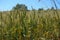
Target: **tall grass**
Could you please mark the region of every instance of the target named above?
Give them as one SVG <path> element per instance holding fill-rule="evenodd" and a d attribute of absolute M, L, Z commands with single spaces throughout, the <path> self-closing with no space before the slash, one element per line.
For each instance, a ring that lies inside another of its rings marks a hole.
<path fill-rule="evenodd" d="M 43 10 L 43 11 L 35 11 L 35 10 L 34 11 L 19 11 L 20 10 L 10 11 L 10 12 L 7 12 L 5 13 L 5 12 L 4 13 L 2 12 L 2 13 L 0 13 L 0 40 L 58 40 L 59 36 L 60 36 L 60 32 L 59 32 L 60 31 L 60 17 L 58 18 L 58 16 L 54 13 L 55 12 L 50 10 L 48 11 Z M 60 13 L 60 12 L 59 12 Z M 60 15 L 60 14 L 59 15 Z"/>

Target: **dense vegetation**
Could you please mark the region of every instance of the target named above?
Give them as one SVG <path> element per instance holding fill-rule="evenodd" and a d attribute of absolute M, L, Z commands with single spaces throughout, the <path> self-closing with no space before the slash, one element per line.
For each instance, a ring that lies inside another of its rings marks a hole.
<path fill-rule="evenodd" d="M 40 10 L 36 11 L 38 10 L 26 11 L 14 10 L 14 11 L 0 12 L 0 40 L 58 40 L 60 37 L 60 10 L 57 11 L 58 13 L 57 12 L 56 14 L 56 10 Z"/>

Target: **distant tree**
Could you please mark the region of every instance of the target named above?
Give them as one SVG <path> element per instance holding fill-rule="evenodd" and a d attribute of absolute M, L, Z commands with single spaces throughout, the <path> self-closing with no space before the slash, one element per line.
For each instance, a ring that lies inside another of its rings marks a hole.
<path fill-rule="evenodd" d="M 44 8 L 39 8 L 38 11 L 39 14 L 43 9 Z"/>
<path fill-rule="evenodd" d="M 51 10 L 54 10 L 54 7 L 51 7 Z"/>
<path fill-rule="evenodd" d="M 13 10 L 28 10 L 26 5 L 22 4 L 17 4 L 14 8 L 13 6 Z"/>
<path fill-rule="evenodd" d="M 37 9 L 40 11 L 44 9 L 42 8 Z"/>

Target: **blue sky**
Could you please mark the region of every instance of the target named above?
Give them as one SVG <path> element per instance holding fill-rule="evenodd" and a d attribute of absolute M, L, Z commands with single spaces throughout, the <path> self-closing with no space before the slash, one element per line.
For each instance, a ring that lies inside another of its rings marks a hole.
<path fill-rule="evenodd" d="M 35 9 L 42 8 L 47 9 L 48 8 L 52 8 L 50 7 L 54 6 L 52 2 L 49 0 L 41 0 L 39 3 L 38 0 L 0 0 L 0 11 L 2 11 L 11 10 L 17 3 L 21 4 L 25 4 L 28 8 L 28 9 L 32 9 L 31 6 Z M 60 4 L 57 3 L 58 8 L 60 8 Z M 56 0 L 59 2 L 60 2 L 60 0 Z M 51 5 L 51 3 L 52 3 L 52 4 Z"/>

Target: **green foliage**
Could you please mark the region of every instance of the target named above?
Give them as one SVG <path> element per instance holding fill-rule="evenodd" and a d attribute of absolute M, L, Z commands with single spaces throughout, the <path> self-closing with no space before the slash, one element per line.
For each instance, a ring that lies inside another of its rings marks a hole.
<path fill-rule="evenodd" d="M 19 11 L 23 10 L 21 11 L 25 10 L 28 10 L 26 5 L 22 4 L 16 4 L 15 8 L 14 6 L 12 10 L 21 10 Z"/>

